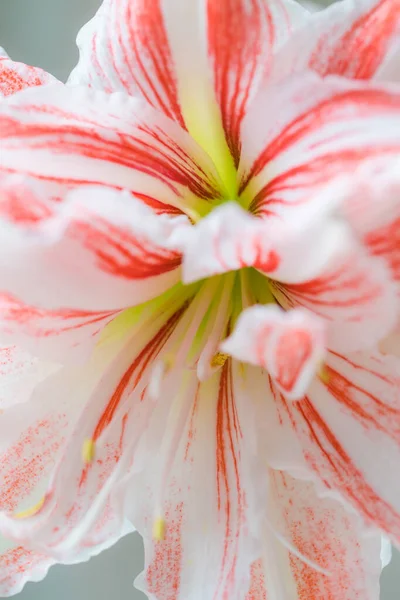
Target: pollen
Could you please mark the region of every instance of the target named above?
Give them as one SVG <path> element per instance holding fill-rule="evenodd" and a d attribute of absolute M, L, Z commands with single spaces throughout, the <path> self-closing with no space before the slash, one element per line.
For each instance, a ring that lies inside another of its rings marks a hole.
<path fill-rule="evenodd" d="M 95 443 L 93 439 L 86 439 L 82 447 L 82 456 L 83 462 L 87 464 L 92 463 L 95 457 L 95 449 L 96 451 Z"/>
<path fill-rule="evenodd" d="M 45 501 L 45 497 L 43 497 L 37 504 L 30 508 L 26 510 L 22 511 L 19 512 L 14 515 L 14 518 L 19 519 L 25 519 L 33 516 L 38 513 L 43 506 Z"/>
<path fill-rule="evenodd" d="M 214 368 L 218 367 L 222 367 L 228 359 L 229 355 L 219 352 L 212 357 L 210 365 Z"/>
<path fill-rule="evenodd" d="M 328 384 L 330 380 L 330 375 L 326 365 L 322 364 L 320 368 L 318 374 L 319 377 L 323 383 Z"/>
<path fill-rule="evenodd" d="M 156 518 L 153 524 L 153 537 L 156 541 L 160 541 L 164 540 L 165 536 L 166 524 L 165 520 L 161 517 L 157 517 L 159 518 Z"/>

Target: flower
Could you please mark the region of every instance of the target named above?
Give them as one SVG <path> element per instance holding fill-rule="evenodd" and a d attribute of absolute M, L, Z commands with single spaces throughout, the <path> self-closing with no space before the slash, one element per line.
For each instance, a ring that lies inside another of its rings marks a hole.
<path fill-rule="evenodd" d="M 68 562 L 98 551 L 124 533 L 126 516 L 144 536 L 147 565 L 139 586 L 157 598 L 258 599 L 288 594 L 354 600 L 354 589 L 362 598 L 378 598 L 380 533 L 366 534 L 361 519 L 399 540 L 399 489 L 386 465 L 398 461 L 399 402 L 398 361 L 378 353 L 376 347 L 395 327 L 398 316 L 397 281 L 390 263 L 394 250 L 374 253 L 357 221 L 359 189 L 351 177 L 354 171 L 373 174 L 382 163 L 395 163 L 399 154 L 400 96 L 398 86 L 372 80 L 390 72 L 395 57 L 399 4 L 392 1 L 344 3 L 312 17 L 294 3 L 235 0 L 211 1 L 108 0 L 80 35 L 81 59 L 67 87 L 2 58 L 0 64 L 8 95 L 0 103 L 1 168 L 0 237 L 0 329 L 3 341 L 4 412 L 0 417 L 3 444 L 0 531 L 20 545 L 4 558 L 3 594 L 19 589 L 31 566 L 36 579 L 53 560 Z M 396 185 L 393 168 L 384 179 Z"/>

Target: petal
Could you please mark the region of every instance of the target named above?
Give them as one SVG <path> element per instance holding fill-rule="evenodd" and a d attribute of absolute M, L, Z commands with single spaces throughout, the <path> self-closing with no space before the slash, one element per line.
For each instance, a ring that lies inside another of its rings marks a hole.
<path fill-rule="evenodd" d="M 251 484 L 259 475 L 259 461 L 253 446 L 253 414 L 248 405 L 242 378 L 237 367 L 228 362 L 219 373 L 194 388 L 191 398 L 191 412 L 184 428 L 180 433 L 179 445 L 168 479 L 168 485 L 161 489 L 162 504 L 158 504 L 159 484 L 158 455 L 148 447 L 147 470 L 145 474 L 132 480 L 131 494 L 127 499 L 131 517 L 144 537 L 146 562 L 145 571 L 136 583 L 150 597 L 162 600 L 172 598 L 176 600 L 206 598 L 241 600 L 249 586 L 250 565 L 256 557 L 257 542 L 253 533 L 258 516 L 253 506 L 258 502 L 254 497 L 263 494 L 263 482 L 255 489 Z M 152 538 L 152 528 L 160 507 L 165 521 L 165 538 L 158 541 Z M 152 434 L 150 444 L 157 444 L 158 428 Z M 165 426 L 160 410 L 158 427 Z M 155 462 L 152 468 L 151 456 Z"/>
<path fill-rule="evenodd" d="M 0 411 L 2 411 L 10 406 L 28 401 L 37 385 L 57 368 L 55 364 L 41 362 L 35 357 L 16 346 L 9 346 L 5 347 L 0 347 Z"/>
<path fill-rule="evenodd" d="M 50 84 L 60 83 L 54 77 L 39 68 L 12 61 L 5 52 L 0 52 L 0 96 L 7 97 L 26 88 Z"/>
<path fill-rule="evenodd" d="M 358 516 L 351 512 L 348 513 L 340 503 L 328 497 L 318 497 L 312 484 L 306 481 L 297 480 L 282 471 L 270 471 L 271 485 L 268 512 L 280 534 L 304 559 L 291 554 L 278 540 L 267 540 L 263 561 L 265 576 L 266 598 L 281 598 L 285 597 L 298 600 L 317 598 L 333 600 L 353 600 L 358 597 L 367 600 L 379 600 L 379 580 L 381 569 L 380 553 L 381 543 L 380 536 L 364 530 Z M 327 572 L 326 575 L 306 563 L 305 558 Z"/>
<path fill-rule="evenodd" d="M 325 489 L 336 491 L 362 515 L 366 522 L 376 526 L 398 543 L 400 536 L 400 489 L 398 479 L 392 476 L 399 461 L 400 420 L 399 399 L 399 373 L 397 361 L 387 357 L 356 354 L 346 357 L 331 353 L 327 358 L 325 383 L 317 379 L 309 390 L 307 398 L 296 403 L 288 403 L 280 393 L 275 394 L 276 410 L 289 416 L 280 426 L 280 435 L 283 445 L 285 439 L 296 437 L 303 449 L 303 456 Z M 287 455 L 282 461 L 284 468 L 288 467 L 289 461 Z M 279 466 L 278 448 L 275 465 Z"/>
<path fill-rule="evenodd" d="M 38 582 L 43 580 L 47 576 L 49 568 L 57 563 L 53 558 L 45 554 L 37 552 L 22 545 L 17 545 L 5 539 L 0 539 L 0 593 L 1 597 L 7 597 L 12 596 L 21 592 L 27 582 Z M 74 557 L 65 564 L 74 564 L 86 561 L 91 557 L 96 555 L 114 544 L 119 539 L 111 535 L 108 539 L 101 544 L 94 544 L 85 540 L 84 547 L 80 549 Z M 96 526 L 100 526 L 99 522 Z"/>
<path fill-rule="evenodd" d="M 49 568 L 56 562 L 47 556 L 24 547 L 13 544 L 4 540 L 0 540 L 0 591 L 1 597 L 8 597 L 19 593 L 28 581 L 40 582 L 47 575 Z M 2 546 L 5 546 L 4 550 Z"/>
<path fill-rule="evenodd" d="M 36 197 L 36 205 L 30 202 L 29 211 L 35 206 L 44 217 L 34 220 L 20 210 L 18 201 L 6 206 L 0 203 L 1 258 L 0 263 L 1 284 L 4 291 L 0 296 L 0 326 L 3 336 L 22 344 L 36 354 L 59 359 L 71 351 L 80 350 L 81 356 L 89 350 L 104 327 L 121 309 L 142 303 L 161 294 L 179 281 L 180 254 L 161 245 L 185 218 L 158 215 L 133 197 L 113 190 L 87 187 L 70 193 L 63 202 L 56 204 L 44 196 Z"/>
<path fill-rule="evenodd" d="M 343 203 L 343 212 L 360 239 L 368 248 L 371 254 L 384 260 L 389 267 L 395 280 L 400 283 L 400 192 L 399 159 L 392 161 L 383 160 L 372 170 L 368 167 L 368 179 L 366 179 L 367 168 L 360 168 L 352 175 L 352 185 Z"/>
<path fill-rule="evenodd" d="M 304 26 L 296 31 L 278 55 L 274 65 L 275 69 L 274 77 L 280 79 L 292 73 L 310 69 L 323 76 L 330 75 L 339 75 L 354 79 L 368 79 L 379 77 L 397 42 L 400 29 L 400 3 L 396 0 L 352 0 L 333 4 L 324 10 L 313 13 Z"/>
<path fill-rule="evenodd" d="M 379 259 L 369 256 L 364 249 L 355 244 L 352 252 L 346 252 L 340 261 L 318 277 L 301 284 L 273 284 L 273 292 L 280 304 L 285 308 L 304 307 L 325 320 L 327 331 L 327 344 L 330 349 L 342 352 L 349 352 L 371 348 L 389 334 L 396 325 L 398 317 L 398 298 L 396 286 L 385 264 Z"/>
<path fill-rule="evenodd" d="M 107 94 L 82 88 L 70 88 L 62 86 L 32 88 L 3 101 L 0 119 L 0 139 L 2 147 L 1 170 L 31 176 L 48 185 L 58 183 L 68 189 L 80 184 L 97 184 L 127 190 L 137 195 L 144 202 L 168 212 L 195 212 L 209 206 L 208 201 L 219 197 L 217 176 L 210 160 L 185 131 L 142 101 L 122 94 Z"/>
<path fill-rule="evenodd" d="M 147 391 L 152 371 L 152 362 L 168 341 L 185 309 L 185 294 L 180 302 L 167 302 L 155 312 L 150 310 L 142 321 L 124 334 L 111 335 L 96 348 L 89 361 L 81 366 L 65 367 L 37 391 L 47 402 L 57 396 L 59 404 L 72 397 L 78 409 L 75 418 L 68 423 L 68 429 L 56 462 L 42 489 L 42 501 L 37 510 L 22 519 L 4 512 L 0 516 L 0 527 L 4 534 L 12 539 L 28 541 L 31 546 L 63 562 L 70 561 L 87 542 L 98 544 L 106 537 L 116 539 L 125 531 L 125 518 L 121 503 L 123 481 L 132 465 L 136 447 L 146 431 L 146 424 L 156 404 Z M 105 520 L 103 531 L 97 525 Z M 12 462 L 7 460 L 8 469 L 12 469 Z"/>
<path fill-rule="evenodd" d="M 262 559 L 259 559 L 253 563 L 251 569 L 251 578 L 250 587 L 247 593 L 245 600 L 267 600 L 267 593 L 265 576 Z"/>
<path fill-rule="evenodd" d="M 293 23 L 302 22 L 306 11 L 293 2 L 277 0 L 267 5 L 263 0 L 223 0 L 217 4 L 211 0 L 195 0 L 189 3 L 179 0 L 106 0 L 92 21 L 87 24 L 79 34 L 80 61 L 69 82 L 89 85 L 107 91 L 122 91 L 141 96 L 153 106 L 189 129 L 213 156 L 215 145 L 224 150 L 223 129 L 234 157 L 238 153 L 240 123 L 255 92 L 269 69 L 274 48 L 287 38 Z M 209 125 L 204 129 L 205 119 Z"/>
<path fill-rule="evenodd" d="M 242 140 L 241 189 L 243 202 L 247 203 L 252 212 L 273 219 L 298 218 L 305 211 L 317 210 L 329 188 L 333 183 L 337 186 L 338 206 L 341 198 L 347 197 L 348 191 L 343 183 L 345 175 L 350 176 L 360 166 L 374 170 L 375 165 L 399 157 L 400 105 L 400 95 L 395 87 L 386 88 L 362 82 L 356 83 L 337 78 L 322 79 L 310 73 L 304 73 L 274 87 L 270 87 L 258 97 L 245 119 L 242 130 Z M 264 117 L 271 114 L 275 115 L 273 120 Z"/>
<path fill-rule="evenodd" d="M 346 224 L 323 213 L 328 210 L 328 202 L 321 214 L 317 211 L 294 221 L 288 220 L 284 223 L 271 223 L 247 213 L 237 203 L 226 203 L 214 210 L 193 228 L 178 230 L 174 240 L 183 253 L 183 281 L 188 282 L 246 267 L 253 267 L 276 280 L 292 282 L 306 281 L 323 271 L 350 242 L 350 231 Z M 319 251 L 315 252 L 314 244 L 318 245 Z M 310 245 L 310 238 L 315 243 Z"/>
<path fill-rule="evenodd" d="M 281 310 L 276 306 L 254 306 L 241 313 L 233 333 L 221 346 L 222 351 L 232 355 L 238 360 L 261 366 L 266 369 L 281 392 L 291 399 L 298 399 L 303 397 L 310 383 L 320 368 L 325 354 L 326 337 L 323 322 L 307 311 L 296 309 L 286 313 Z"/>
<path fill-rule="evenodd" d="M 129 195 L 99 187 L 76 190 L 67 196 L 63 203 L 55 205 L 44 198 L 37 199 L 43 209 L 49 211 L 49 216 L 31 224 L 6 215 L 0 220 L 1 234 L 1 254 L 8 256 L 0 261 L 0 270 L 3 289 L 21 298 L 27 303 L 52 308 L 59 307 L 92 311 L 112 311 L 139 304 L 162 293 L 178 281 L 177 268 L 180 262 L 179 254 L 166 248 L 169 237 L 184 218 L 155 215 L 153 211 Z"/>
<path fill-rule="evenodd" d="M 0 414 L 0 426 L 2 433 L 0 448 L 0 479 L 1 485 L 0 510 L 9 513 L 18 513 L 22 523 L 27 514 L 35 512 L 32 508 L 42 496 L 52 471 L 62 453 L 67 438 L 81 409 L 82 395 L 75 386 L 73 395 L 68 387 L 71 382 L 68 377 L 60 378 L 60 373 L 52 374 L 49 381 L 44 381 L 45 371 L 50 375 L 49 365 L 41 365 L 35 361 L 28 362 L 24 357 L 24 353 L 13 348 L 8 352 L 2 348 L 2 367 L 7 365 L 7 372 L 1 373 L 4 390 L 10 378 L 10 392 L 13 387 L 19 400 L 24 402 L 23 411 L 20 406 L 7 406 Z M 19 593 L 27 581 L 40 581 L 47 573 L 49 567 L 56 562 L 46 553 L 36 551 L 23 540 L 21 544 L 0 538 L 0 593 L 2 597 Z M 97 520 L 69 562 L 76 563 L 85 560 L 114 543 L 127 529 L 120 531 L 115 527 L 116 520 L 109 506 L 107 511 Z M 25 383 L 25 398 L 22 400 L 22 391 L 16 388 L 13 369 L 20 374 L 20 384 Z M 88 382 L 82 383 L 83 368 L 77 373 L 68 372 L 68 376 L 75 375 L 75 380 L 80 382 L 80 392 Z M 35 370 L 37 390 L 31 394 L 33 386 L 33 366 Z M 15 363 L 11 366 L 6 363 L 4 354 Z M 54 394 L 54 382 L 59 383 L 60 387 Z M 97 361 L 97 369 L 102 365 Z M 65 396 L 60 392 L 65 388 Z"/>

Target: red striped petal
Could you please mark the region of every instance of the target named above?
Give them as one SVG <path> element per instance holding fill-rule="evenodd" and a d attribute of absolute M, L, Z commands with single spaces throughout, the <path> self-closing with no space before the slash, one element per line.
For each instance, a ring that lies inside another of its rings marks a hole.
<path fill-rule="evenodd" d="M 0 219 L 2 255 L 0 262 L 1 284 L 4 291 L 0 296 L 0 326 L 4 334 L 24 345 L 28 344 L 30 350 L 41 355 L 47 349 L 49 358 L 54 360 L 68 347 L 93 344 L 94 338 L 120 310 L 139 304 L 161 294 L 179 281 L 180 254 L 166 246 L 170 235 L 183 218 L 155 214 L 140 202 L 119 192 L 102 188 L 85 188 L 70 194 L 63 204 L 56 204 L 42 196 L 34 195 L 36 203 L 31 203 L 27 214 L 24 202 L 32 195 L 17 196 L 18 201 L 0 205 L 4 219 Z"/>
<path fill-rule="evenodd" d="M 179 102 L 176 75 L 164 17 L 162 0 L 106 0 L 94 18 L 81 31 L 78 36 L 78 44 L 80 51 L 80 62 L 70 80 L 74 83 L 85 84 L 108 92 L 123 91 L 133 95 L 141 95 L 148 103 L 183 125 L 183 119 Z"/>
<path fill-rule="evenodd" d="M 241 126 L 249 105 L 260 86 L 264 83 L 271 69 L 275 49 L 287 39 L 294 25 L 301 23 L 305 18 L 300 7 L 279 0 L 267 3 L 262 0 L 225 0 L 218 2 L 208 0 L 207 5 L 208 31 L 208 44 L 213 73 L 215 94 L 221 111 L 222 121 L 228 144 L 236 164 L 239 163 L 241 146 L 240 139 Z"/>
<path fill-rule="evenodd" d="M 10 516 L 11 505 L 3 500 L 3 511 L 0 515 L 0 526 L 10 539 L 29 541 L 31 546 L 63 561 L 73 560 L 77 553 L 87 545 L 101 543 L 113 536 L 114 540 L 124 533 L 125 513 L 117 509 L 113 499 L 122 500 L 123 487 L 116 499 L 118 486 L 128 474 L 138 444 L 146 430 L 146 425 L 155 407 L 154 401 L 146 392 L 153 362 L 168 340 L 186 307 L 179 309 L 166 305 L 159 315 L 153 314 L 129 335 L 106 342 L 97 347 L 90 359 L 83 366 L 66 367 L 47 381 L 37 392 L 46 404 L 57 396 L 57 405 L 52 404 L 56 419 L 65 403 L 70 402 L 69 410 L 73 412 L 62 429 L 52 426 L 48 418 L 41 425 L 43 432 L 39 435 L 36 429 L 30 434 L 38 452 L 37 460 L 51 470 L 44 482 L 46 491 L 42 505 L 36 513 L 23 519 Z M 3 467 L 14 474 L 15 483 L 11 498 L 21 501 L 19 486 L 28 484 L 21 475 L 21 468 L 29 468 L 18 463 L 18 448 L 12 446 L 13 460 L 6 454 Z M 59 444 L 52 453 L 50 433 L 57 438 Z M 42 457 L 40 450 L 40 435 L 46 440 Z M 45 460 L 47 449 L 52 457 L 48 466 Z M 28 452 L 30 446 L 26 441 L 19 440 L 20 445 L 25 444 Z M 28 480 L 29 487 L 34 485 L 33 478 Z M 34 410 L 34 405 L 29 404 L 29 409 Z"/>
<path fill-rule="evenodd" d="M 306 217 L 292 221 L 290 217 L 283 223 L 272 223 L 265 219 L 256 218 L 241 208 L 239 204 L 231 202 L 219 206 L 192 228 L 178 231 L 175 240 L 183 255 L 183 278 L 186 283 L 214 275 L 242 269 L 246 267 L 252 267 L 275 280 L 294 283 L 307 281 L 326 270 L 352 241 L 348 228 L 339 221 L 320 214 L 321 211 L 310 212 Z M 328 201 L 325 210 L 330 210 Z"/>
<path fill-rule="evenodd" d="M 400 2 L 396 0 L 351 0 L 350 2 L 332 5 L 325 10 L 315 12 L 303 28 L 296 31 L 278 56 L 275 65 L 275 76 L 280 79 L 291 73 L 302 71 L 308 67 L 323 76 L 330 75 L 339 75 L 354 79 L 369 79 L 381 76 L 386 67 L 386 62 L 391 58 L 392 52 L 397 45 L 400 26 Z"/>
<path fill-rule="evenodd" d="M 241 168 L 241 190 L 252 211 L 260 215 L 284 219 L 288 210 L 295 215 L 308 208 L 318 209 L 331 184 L 345 175 L 351 175 L 362 165 L 374 169 L 375 165 L 397 156 L 399 152 L 400 110 L 400 96 L 394 88 L 385 88 L 362 83 L 355 85 L 338 79 L 322 80 L 309 73 L 289 80 L 284 84 L 269 89 L 257 99 L 244 123 L 242 131 L 243 157 Z M 338 190 L 339 198 L 345 195 L 344 190 Z M 274 119 L 266 119 L 263 115 L 274 115 Z"/>
<path fill-rule="evenodd" d="M 390 333 L 397 323 L 398 314 L 397 288 L 392 280 L 390 274 L 383 261 L 369 256 L 363 249 L 354 244 L 353 251 L 345 253 L 343 257 L 318 277 L 301 284 L 273 284 L 278 302 L 285 307 L 304 307 L 321 317 L 325 322 L 327 329 L 327 344 L 329 348 L 341 351 L 354 351 L 372 347 Z"/>
<path fill-rule="evenodd" d="M 192 600 L 201 588 L 203 597 L 217 600 L 224 598 L 240 599 L 245 597 L 248 588 L 251 564 L 255 558 L 253 529 L 249 522 L 255 514 L 253 510 L 254 497 L 264 488 L 261 484 L 256 491 L 250 485 L 250 471 L 254 475 L 251 450 L 254 438 L 249 429 L 251 411 L 240 391 L 239 375 L 229 362 L 217 375 L 200 385 L 192 398 L 193 408 L 185 429 L 181 434 L 181 441 L 170 476 L 168 488 L 163 490 L 162 515 L 165 519 L 165 539 L 158 541 L 152 539 L 152 528 L 159 504 L 150 491 L 157 493 L 157 468 L 148 464 L 147 475 L 137 479 L 131 491 L 129 506 L 136 506 L 132 511 L 132 517 L 144 537 L 146 562 L 145 571 L 137 582 L 139 589 L 162 600 Z M 152 439 L 155 444 L 157 437 L 154 430 Z M 136 505 L 139 494 L 141 507 Z"/>
<path fill-rule="evenodd" d="M 338 491 L 364 518 L 367 522 L 376 526 L 397 541 L 400 539 L 400 491 L 398 479 L 392 475 L 399 460 L 400 419 L 399 400 L 399 376 L 396 362 L 388 357 L 377 357 L 360 354 L 346 357 L 331 353 L 326 362 L 326 383 L 316 382 L 309 391 L 307 398 L 297 403 L 286 402 L 281 395 L 275 394 L 276 409 L 282 415 L 280 435 L 284 444 L 283 438 L 295 437 L 302 446 L 304 458 L 326 488 Z M 284 461 L 287 468 L 287 456 Z"/>
<path fill-rule="evenodd" d="M 318 497 L 313 485 L 307 482 L 296 480 L 282 471 L 270 471 L 271 479 L 271 501 L 270 512 L 276 515 L 276 524 L 282 536 L 304 557 L 326 571 L 325 575 L 281 547 L 275 550 L 275 559 L 281 575 L 280 583 L 287 593 L 295 587 L 297 600 L 319 600 L 323 598 L 328 600 L 353 600 L 357 597 L 364 600 L 378 600 L 381 565 L 380 555 L 381 541 L 379 533 L 373 535 L 364 531 L 357 516 L 347 510 L 338 502 L 328 497 Z M 279 589 L 274 588 L 274 568 L 266 562 L 265 567 L 267 588 L 273 598 Z"/>
<path fill-rule="evenodd" d="M 0 294 L 0 327 L 3 335 L 37 355 L 52 360 L 64 360 L 69 353 L 79 351 L 81 356 L 88 353 L 106 324 L 124 309 L 141 303 L 161 294 L 179 281 L 180 254 L 161 245 L 163 238 L 166 245 L 170 235 L 183 218 L 154 214 L 151 209 L 134 199 L 119 192 L 102 188 L 84 188 L 71 193 L 63 203 L 55 203 L 25 184 L 16 194 L 6 195 L 5 201 L 0 204 L 1 252 L 3 257 L 0 261 L 1 285 L 3 290 Z"/>
<path fill-rule="evenodd" d="M 80 61 L 69 81 L 108 91 L 122 90 L 132 95 L 139 95 L 156 108 L 190 130 L 208 127 L 219 135 L 225 131 L 228 144 L 237 163 L 240 151 L 239 133 L 241 122 L 252 98 L 270 69 L 274 49 L 287 38 L 294 24 L 303 21 L 305 12 L 301 7 L 287 0 L 275 0 L 267 5 L 263 0 L 223 0 L 219 2 L 198 0 L 188 3 L 181 0 L 107 0 L 92 21 L 79 33 Z M 223 128 L 214 111 L 215 99 L 220 108 Z M 210 142 L 212 134 L 199 132 L 199 137 Z M 200 123 L 196 126 L 193 122 L 194 115 Z M 208 120 L 208 126 L 203 121 L 204 115 Z M 212 143 L 207 150 L 212 151 Z"/>
<path fill-rule="evenodd" d="M 359 169 L 352 177 L 352 193 L 345 199 L 344 206 L 345 214 L 359 237 L 373 255 L 383 259 L 390 269 L 395 280 L 400 283 L 400 184 L 398 160 L 392 162 L 384 160 L 372 172 L 369 168 Z"/>
<path fill-rule="evenodd" d="M 60 183 L 69 189 L 79 184 L 98 184 L 127 190 L 135 194 L 145 203 L 159 207 L 163 203 L 165 212 L 196 210 L 220 195 L 219 184 L 213 165 L 205 154 L 181 128 L 140 100 L 123 95 L 111 95 L 75 87 L 54 86 L 27 90 L 4 101 L 0 118 L 0 139 L 2 147 L 1 171 L 29 175 L 49 184 Z"/>

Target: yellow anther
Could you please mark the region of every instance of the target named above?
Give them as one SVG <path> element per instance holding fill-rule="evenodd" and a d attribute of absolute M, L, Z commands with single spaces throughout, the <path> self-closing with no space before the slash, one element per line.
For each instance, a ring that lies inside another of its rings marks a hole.
<path fill-rule="evenodd" d="M 95 443 L 93 439 L 86 439 L 82 447 L 82 458 L 85 464 L 86 463 L 92 463 L 95 457 Z"/>
<path fill-rule="evenodd" d="M 326 365 L 323 364 L 320 368 L 318 375 L 321 380 L 323 383 L 328 384 L 330 380 L 330 374 L 326 366 Z"/>
<path fill-rule="evenodd" d="M 219 352 L 212 357 L 210 365 L 214 368 L 218 367 L 222 367 L 228 359 L 229 355 Z"/>
<path fill-rule="evenodd" d="M 44 496 L 37 504 L 27 510 L 21 511 L 15 514 L 14 517 L 18 519 L 24 519 L 33 516 L 38 513 L 44 504 L 45 500 Z"/>
<path fill-rule="evenodd" d="M 165 520 L 161 517 L 159 517 L 154 521 L 153 526 L 153 537 L 156 541 L 160 541 L 164 540 L 165 536 L 166 524 Z"/>

